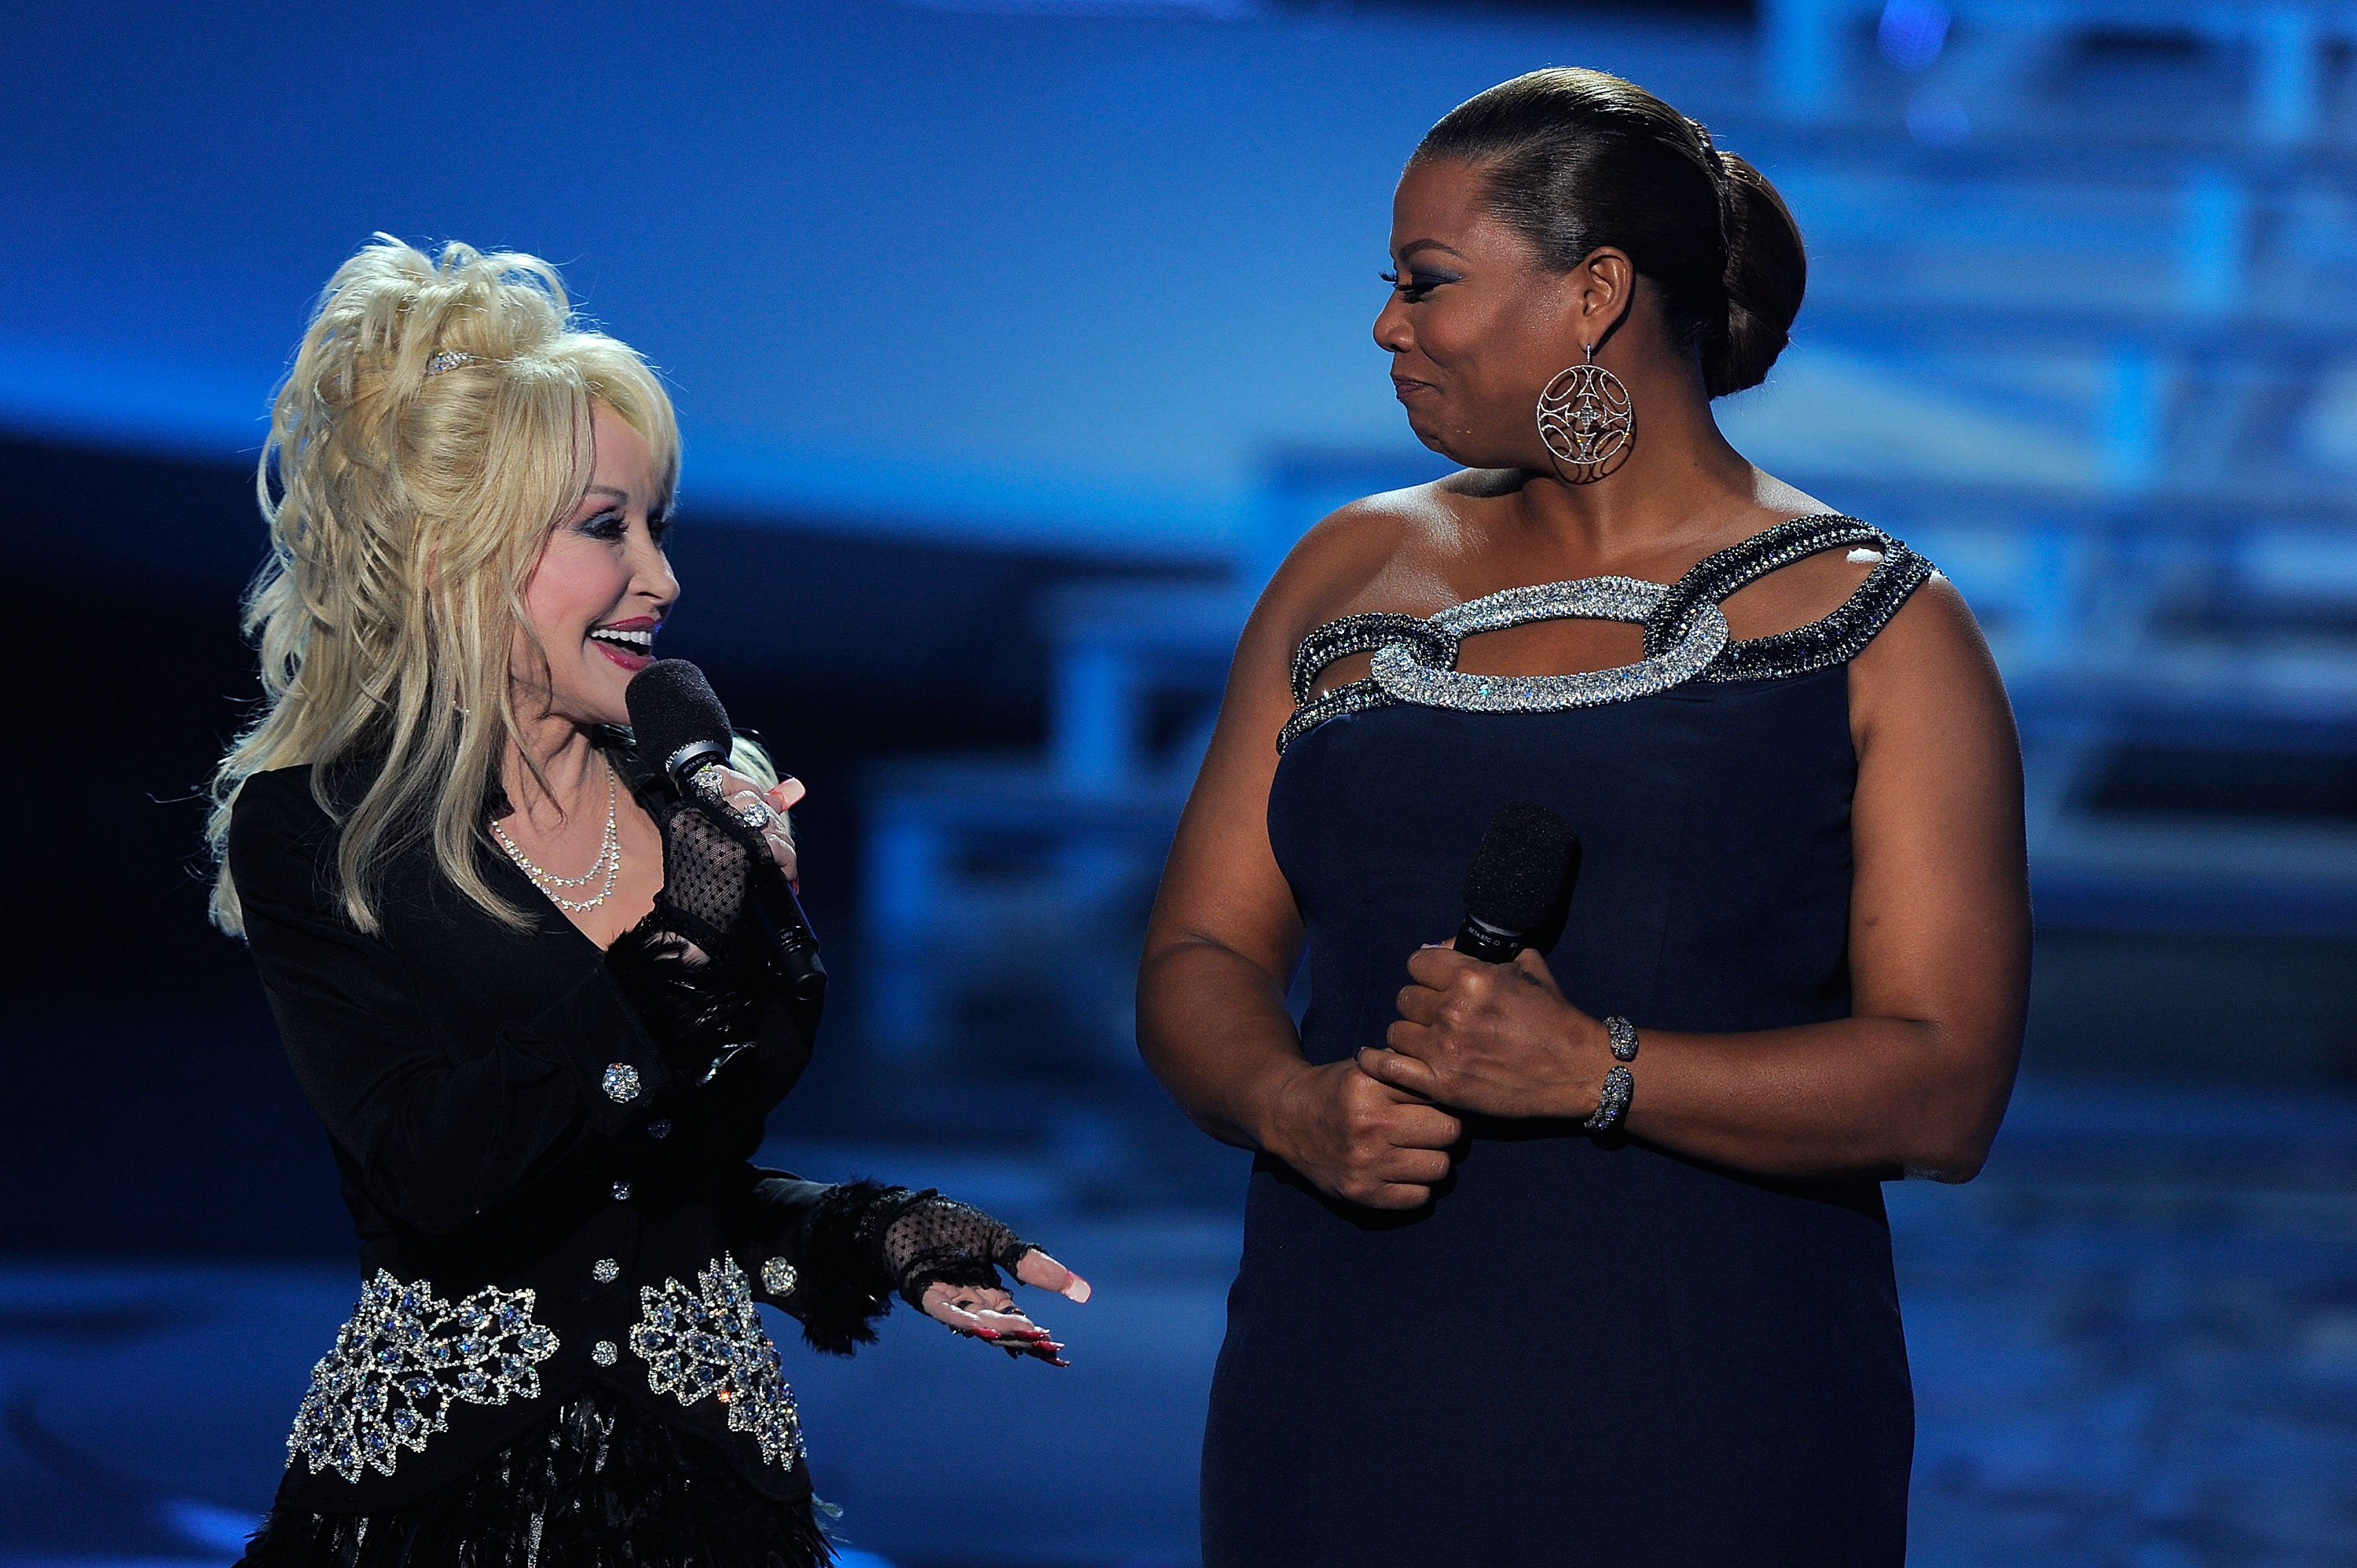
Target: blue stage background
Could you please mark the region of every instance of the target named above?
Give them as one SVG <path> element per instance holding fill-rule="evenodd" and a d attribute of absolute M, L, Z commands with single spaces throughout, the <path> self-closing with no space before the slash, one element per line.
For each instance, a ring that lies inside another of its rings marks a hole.
<path fill-rule="evenodd" d="M 1921 1412 L 1912 1560 L 1932 1565 L 2357 1564 L 2357 8 L 2341 0 L 1770 0 L 1757 9 L 1302 0 L 1048 0 L 485 8 L 432 1 L 403 8 L 10 6 L 0 80 L 0 462 L 19 583 L 21 762 L 0 832 L 27 911 L 11 945 L 0 1168 L 17 1200 L 0 1231 L 0 1568 L 226 1563 L 268 1498 L 291 1406 L 355 1291 L 331 1171 L 238 950 L 203 928 L 194 791 L 253 688 L 233 604 L 264 544 L 250 483 L 268 398 L 319 283 L 373 231 L 534 251 L 561 263 L 585 308 L 664 368 L 684 422 L 683 607 L 665 650 L 694 658 L 814 792 L 803 820 L 810 895 L 840 980 L 819 1065 L 771 1123 L 773 1164 L 935 1184 L 996 1208 L 1092 1275 L 1099 1299 L 1051 1311 L 1075 1367 L 1010 1366 L 902 1320 L 852 1363 L 789 1349 L 822 1489 L 871 1568 L 1190 1563 L 1195 1444 L 1235 1245 L 1242 1161 L 1189 1129 L 1135 1064 L 1128 1018 L 1138 928 L 1243 607 L 1291 538 L 1340 500 L 1440 471 L 1405 431 L 1372 340 L 1393 178 L 1423 128 L 1464 96 L 1541 63 L 1615 69 L 1699 116 L 1781 184 L 1812 240 L 1811 304 L 1774 378 L 1721 408 L 1731 435 L 1761 464 L 1907 538 L 1945 566 L 1987 624 L 2026 736 L 2040 946 L 2025 1084 L 1986 1175 L 1971 1187 L 1891 1189 Z"/>

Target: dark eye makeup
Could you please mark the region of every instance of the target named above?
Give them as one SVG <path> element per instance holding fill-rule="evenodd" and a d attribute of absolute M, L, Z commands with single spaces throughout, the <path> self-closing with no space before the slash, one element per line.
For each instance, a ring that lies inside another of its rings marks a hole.
<path fill-rule="evenodd" d="M 608 510 L 595 514 L 575 525 L 581 534 L 603 542 L 617 542 L 628 536 L 629 521 L 625 512 Z M 660 546 L 673 532 L 674 525 L 667 514 L 654 513 L 649 515 L 647 526 L 651 539 Z"/>
<path fill-rule="evenodd" d="M 1399 273 L 1384 272 L 1378 274 L 1381 280 L 1392 285 L 1395 293 L 1408 303 L 1419 303 L 1426 299 L 1435 287 L 1461 280 L 1453 275 L 1440 273 L 1411 274 L 1404 279 Z"/>

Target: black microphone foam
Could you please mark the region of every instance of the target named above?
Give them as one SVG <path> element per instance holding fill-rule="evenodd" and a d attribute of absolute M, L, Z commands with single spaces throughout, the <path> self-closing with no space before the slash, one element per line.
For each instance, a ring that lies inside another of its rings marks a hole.
<path fill-rule="evenodd" d="M 626 702 L 638 755 L 669 769 L 672 759 L 686 749 L 716 746 L 721 759 L 726 759 L 733 736 L 725 709 L 701 669 L 686 660 L 666 659 L 654 661 L 633 676 L 626 689 Z"/>
<path fill-rule="evenodd" d="M 1525 800 L 1504 804 L 1495 815 L 1469 867 L 1463 896 L 1469 916 L 1496 931 L 1519 935 L 1542 928 L 1555 913 L 1577 863 L 1580 843 L 1568 822 L 1549 808 Z"/>

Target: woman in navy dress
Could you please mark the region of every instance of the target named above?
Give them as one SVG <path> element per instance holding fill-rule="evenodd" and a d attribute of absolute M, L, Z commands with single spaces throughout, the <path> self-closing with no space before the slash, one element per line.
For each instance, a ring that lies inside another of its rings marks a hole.
<path fill-rule="evenodd" d="M 1501 85 L 1452 112 L 1418 147 L 1394 199 L 1393 295 L 1374 326 L 1414 431 L 1464 472 L 1347 507 L 1311 530 L 1274 579 L 1244 632 L 1218 729 L 1172 854 L 1141 974 L 1141 1042 L 1151 1064 L 1199 1124 L 1256 1155 L 1202 1461 L 1207 1564 L 1889 1564 L 1903 1560 L 1913 1412 L 1880 1181 L 1973 1176 L 2002 1119 L 2018 1055 L 2029 930 L 2018 746 L 1998 676 L 1958 594 L 1905 545 L 1759 471 L 1723 439 L 1710 401 L 1763 380 L 1799 311 L 1805 269 L 1800 234 L 1767 181 L 1654 96 L 1600 72 L 1548 70 Z M 1560 812 L 1586 852 L 1558 935 L 1496 966 L 1448 949 L 1469 860 L 1501 805 L 1521 800 Z M 1310 1004 L 1297 1028 L 1286 993 L 1306 954 Z"/>

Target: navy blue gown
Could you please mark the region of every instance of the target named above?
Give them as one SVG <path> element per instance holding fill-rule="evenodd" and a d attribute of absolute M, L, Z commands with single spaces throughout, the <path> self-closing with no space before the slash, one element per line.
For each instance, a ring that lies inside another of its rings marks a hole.
<path fill-rule="evenodd" d="M 1880 1187 L 1874 1179 L 1810 1184 L 1758 1179 L 1565 1122 L 1476 1121 L 1452 1178 L 1423 1210 L 1381 1213 L 1329 1199 L 1265 1155 L 1250 1176 L 1244 1249 L 1214 1383 L 1202 1466 L 1205 1568 L 1534 1564 L 1833 1568 L 1902 1562 L 1913 1406 Z M 1581 835 L 1585 858 L 1562 933 L 1544 954 L 1566 997 L 1585 1011 L 1667 1031 L 1743 1032 L 1838 1019 L 1850 1008 L 1846 955 L 1855 771 L 1845 667 L 1931 570 L 1900 542 L 1852 519 L 1799 519 L 1706 561 L 1672 588 L 1614 578 L 1510 592 L 1435 618 L 1354 617 L 1311 634 L 1296 663 L 1297 714 L 1267 804 L 1271 841 L 1308 926 L 1306 1056 L 1322 1064 L 1383 1043 L 1410 952 L 1455 930 L 1468 862 L 1497 808 L 1524 799 L 1560 811 Z M 1566 683 L 1454 674 L 1461 635 L 1566 612 L 1642 621 L 1647 664 Z M 1782 637 L 1727 644 L 1717 600 L 1800 555 L 1847 543 L 1880 550 L 1883 563 L 1834 617 Z M 1344 651 L 1377 649 L 1376 674 L 1311 702 L 1317 671 Z"/>

